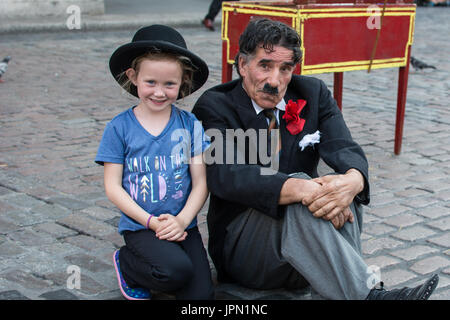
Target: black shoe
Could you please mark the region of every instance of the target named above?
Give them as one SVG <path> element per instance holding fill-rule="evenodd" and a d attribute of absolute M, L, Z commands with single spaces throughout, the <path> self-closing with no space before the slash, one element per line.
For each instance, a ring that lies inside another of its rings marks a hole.
<path fill-rule="evenodd" d="M 435 274 L 423 284 L 418 286 L 414 288 L 409 288 L 405 287 L 401 289 L 395 289 L 388 291 L 383 288 L 383 284 L 381 281 L 381 288 L 375 288 L 371 290 L 366 300 L 427 300 L 431 295 L 437 286 L 439 279 L 439 275 Z"/>
<path fill-rule="evenodd" d="M 208 29 L 211 31 L 214 31 L 215 30 L 213 25 L 213 21 L 211 19 L 205 18 L 201 23 Z"/>

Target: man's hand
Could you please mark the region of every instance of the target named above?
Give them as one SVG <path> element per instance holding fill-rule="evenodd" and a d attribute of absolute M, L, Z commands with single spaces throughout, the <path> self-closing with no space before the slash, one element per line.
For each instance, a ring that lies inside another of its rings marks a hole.
<path fill-rule="evenodd" d="M 313 179 L 313 181 L 319 183 L 321 187 L 308 196 L 308 195 L 302 199 L 302 204 L 308 206 L 308 209 L 312 212 L 315 217 L 327 220 L 331 220 L 334 226 L 340 226 L 343 218 L 345 223 L 346 220 L 353 221 L 353 216 L 348 208 L 357 194 L 363 190 L 364 184 L 364 179 L 360 172 L 355 169 L 350 169 L 345 175 L 331 175 Z"/>
<path fill-rule="evenodd" d="M 339 229 L 343 227 L 345 223 L 345 222 L 350 221 L 348 222 L 353 223 L 354 219 L 353 213 L 351 211 L 348 207 L 345 210 L 338 214 L 332 219 L 330 221 L 336 229 Z"/>
<path fill-rule="evenodd" d="M 314 194 L 320 190 L 321 186 L 320 184 L 312 180 L 303 179 L 297 178 L 289 178 L 283 185 L 280 193 L 279 204 L 281 205 L 285 205 L 302 202 L 303 198 L 312 198 Z"/>

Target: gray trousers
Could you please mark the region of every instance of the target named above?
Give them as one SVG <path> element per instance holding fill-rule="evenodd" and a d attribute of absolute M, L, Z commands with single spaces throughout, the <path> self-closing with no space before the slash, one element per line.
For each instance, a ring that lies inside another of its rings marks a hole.
<path fill-rule="evenodd" d="M 341 229 L 336 230 L 331 222 L 313 217 L 309 209 L 301 204 L 288 205 L 284 217 L 278 220 L 272 218 L 253 209 L 249 209 L 235 218 L 227 228 L 224 251 L 225 269 L 237 282 L 246 287 L 258 289 L 289 288 L 300 288 L 310 285 L 313 293 L 313 298 L 331 299 L 335 300 L 346 299 L 356 300 L 365 299 L 369 293 L 370 289 L 367 284 L 367 280 L 370 276 L 367 265 L 362 258 L 361 253 L 359 222 L 357 216 L 361 217 L 362 207 L 353 203 L 350 208 L 355 218 L 353 223 L 347 222 Z M 307 175 L 301 173 L 294 176 L 298 178 L 309 179 Z"/>

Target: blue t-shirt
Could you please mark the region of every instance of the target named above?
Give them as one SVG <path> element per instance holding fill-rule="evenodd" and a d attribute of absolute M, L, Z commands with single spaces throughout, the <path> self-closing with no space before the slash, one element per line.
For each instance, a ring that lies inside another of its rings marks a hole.
<path fill-rule="evenodd" d="M 133 111 L 133 107 L 121 113 L 115 117 L 106 125 L 96 158 L 95 162 L 102 165 L 106 162 L 122 164 L 123 168 L 122 186 L 136 203 L 146 211 L 156 216 L 165 213 L 176 215 L 182 210 L 192 189 L 189 167 L 189 159 L 205 151 L 210 145 L 209 138 L 205 135 L 201 124 L 193 114 L 182 110 L 172 105 L 170 120 L 162 132 L 157 137 L 150 134 L 138 121 Z M 122 234 L 124 230 L 134 231 L 146 228 L 122 212 L 119 224 L 119 233 Z M 187 228 L 193 228 L 197 224 L 196 217 Z"/>

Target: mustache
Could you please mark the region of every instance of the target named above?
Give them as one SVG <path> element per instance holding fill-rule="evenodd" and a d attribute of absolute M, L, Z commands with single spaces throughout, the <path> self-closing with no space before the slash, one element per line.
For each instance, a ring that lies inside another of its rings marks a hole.
<path fill-rule="evenodd" d="M 265 93 L 272 95 L 278 95 L 279 91 L 278 93 L 278 89 L 277 87 L 273 87 L 271 86 L 267 83 L 266 83 L 263 88 L 262 91 Z"/>

